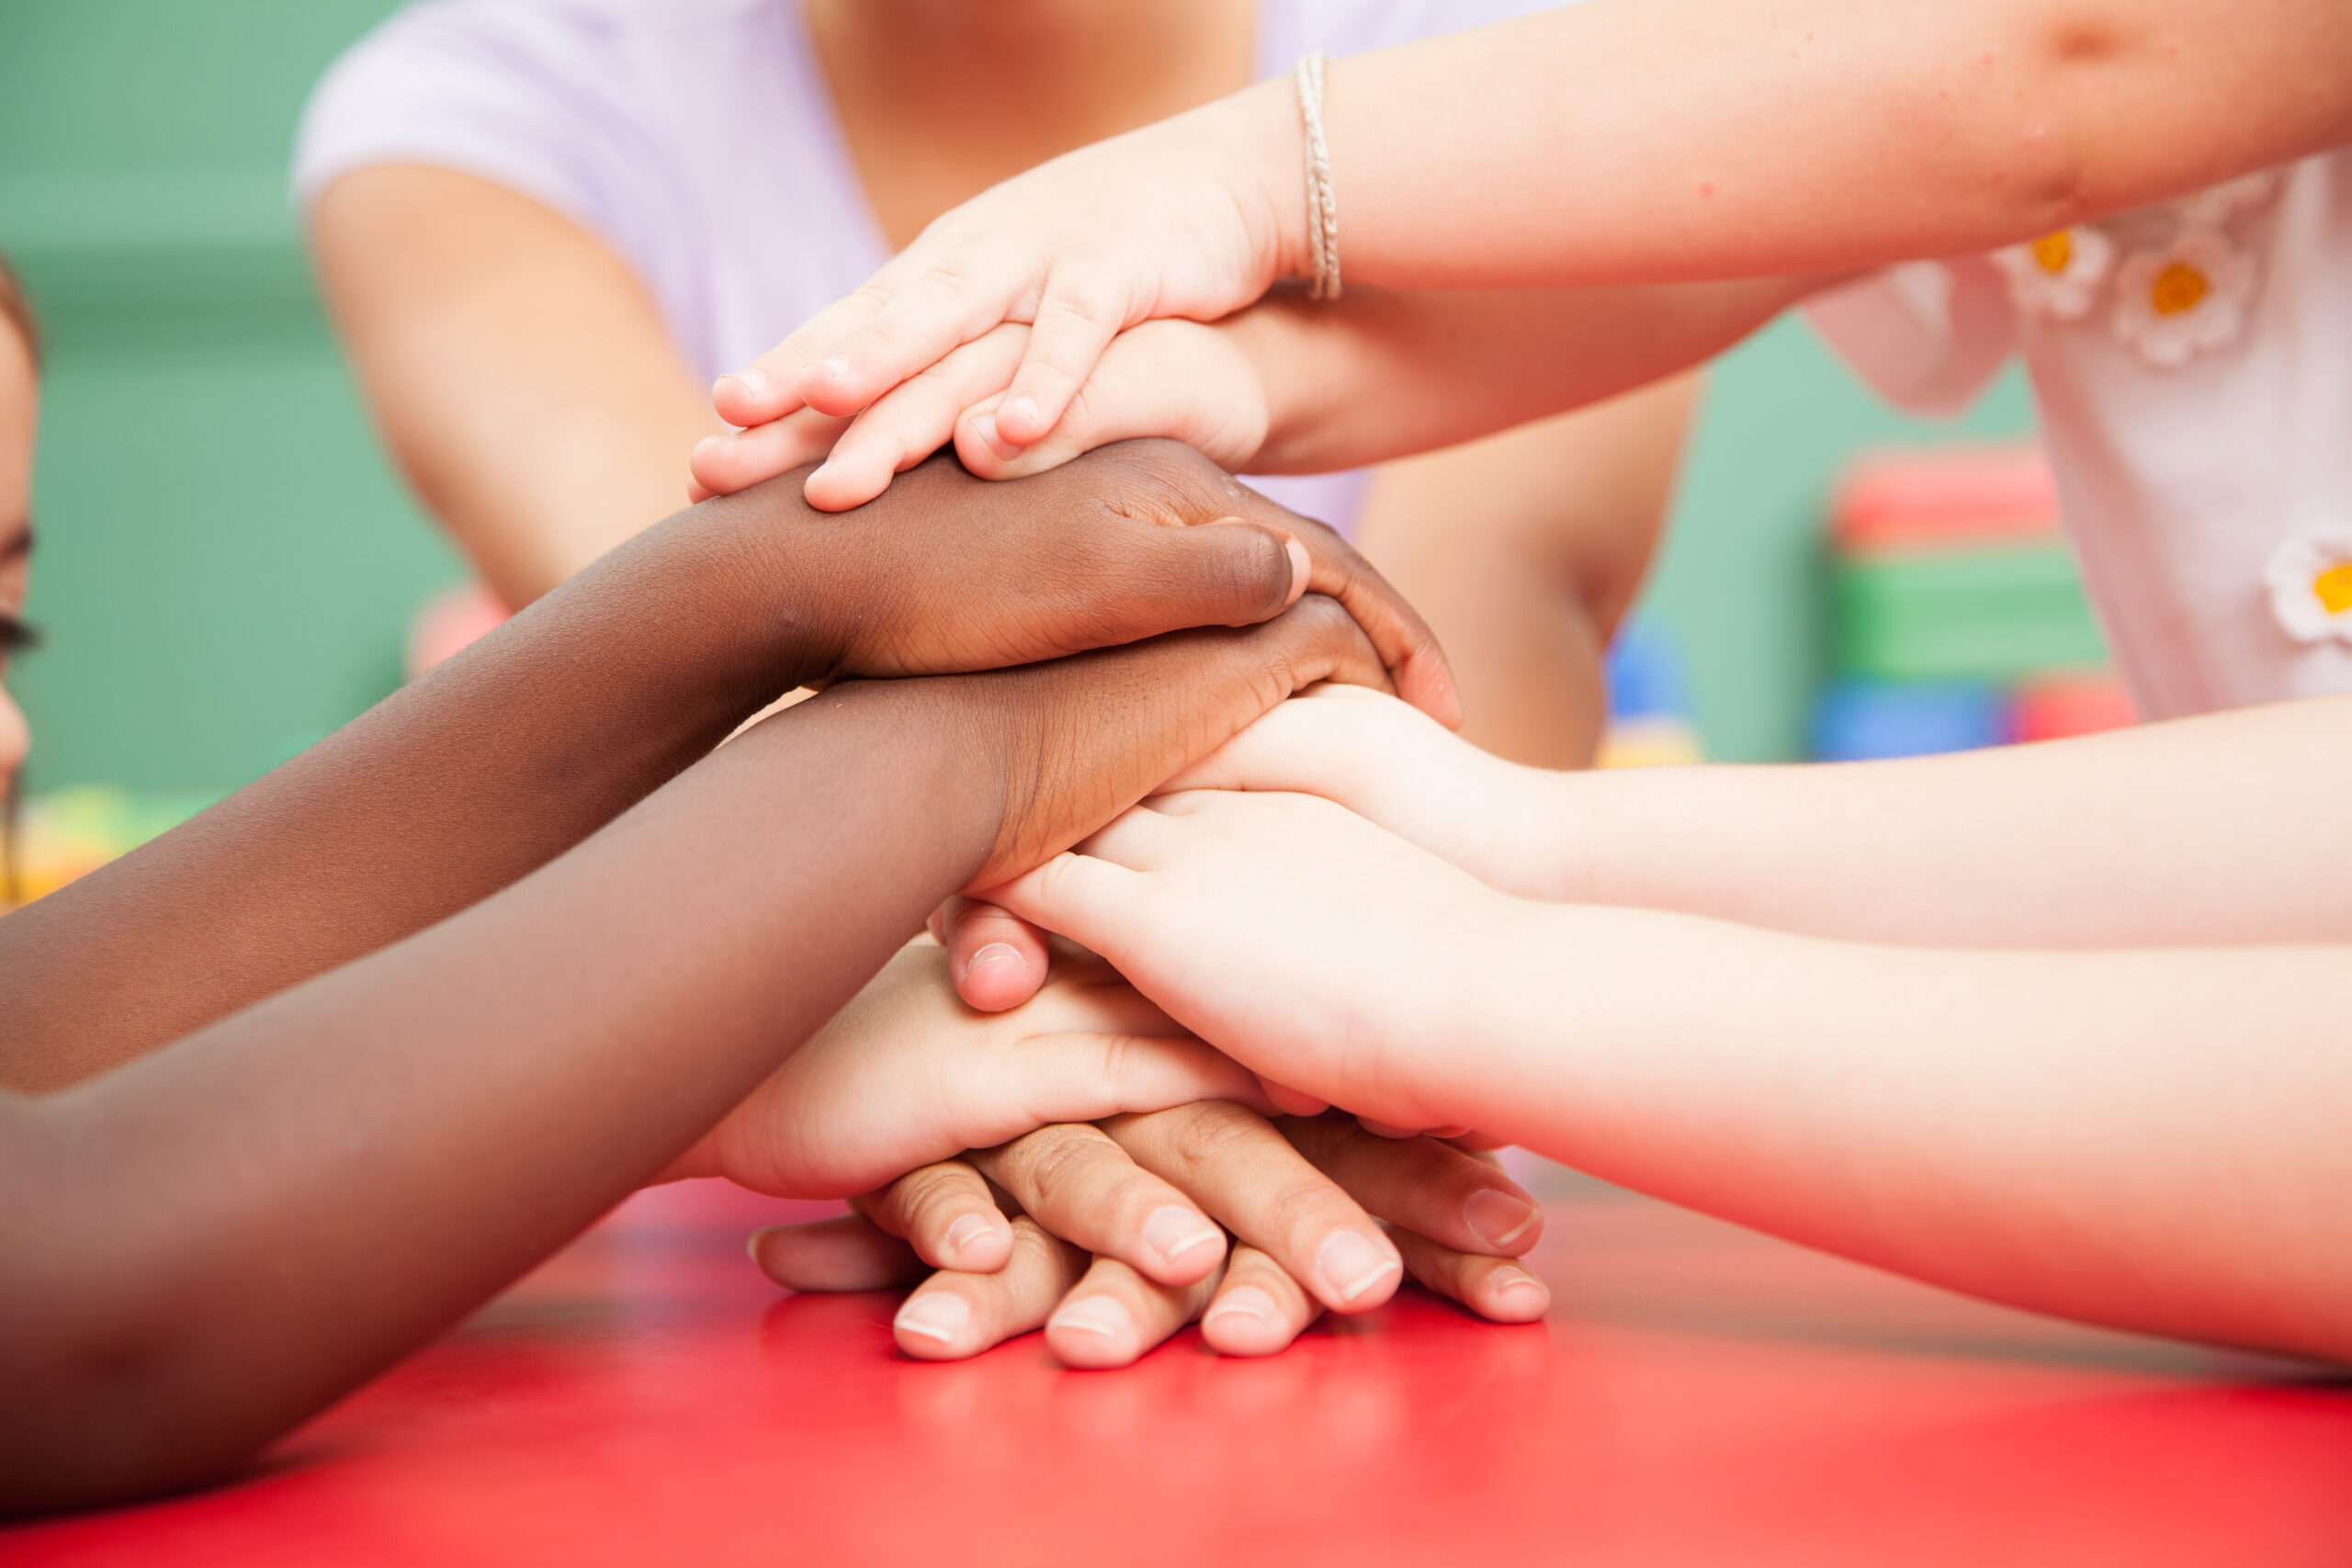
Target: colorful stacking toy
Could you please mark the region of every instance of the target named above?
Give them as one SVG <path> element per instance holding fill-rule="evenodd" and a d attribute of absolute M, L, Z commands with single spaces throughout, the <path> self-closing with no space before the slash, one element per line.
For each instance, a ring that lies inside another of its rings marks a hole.
<path fill-rule="evenodd" d="M 1663 621 L 1637 612 L 1621 626 L 1606 656 L 1605 677 L 1611 708 L 1596 763 L 1603 768 L 1686 764 L 1704 760 L 1704 749 L 1695 719 L 1689 673 L 1681 649 Z"/>
<path fill-rule="evenodd" d="M 2055 486 L 2038 449 L 2010 447 L 1892 452 L 1860 460 L 1849 470 L 1835 497 L 1829 532 L 1832 672 L 1815 706 L 1814 752 L 1826 761 L 1926 754 L 2091 732 L 2132 723 L 2129 699 L 2107 667 L 2107 650 L 2063 536 Z"/>

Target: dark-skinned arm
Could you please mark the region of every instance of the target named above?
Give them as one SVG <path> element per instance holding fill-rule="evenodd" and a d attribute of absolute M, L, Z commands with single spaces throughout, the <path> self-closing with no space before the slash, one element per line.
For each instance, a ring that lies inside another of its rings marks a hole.
<path fill-rule="evenodd" d="M 1363 634 L 1332 601 L 1315 594 L 1266 626 L 1198 631 L 994 674 L 847 683 L 753 727 L 564 855 L 450 919 L 275 996 L 145 1058 L 62 1093 L 0 1101 L 0 1509 L 16 1512 L 114 1501 L 211 1479 L 484 1301 L 684 1151 L 865 983 L 950 892 L 1000 881 L 1069 845 L 1301 686 L 1328 678 L 1386 684 Z"/>
<path fill-rule="evenodd" d="M 1132 442 L 1033 480 L 991 487 L 937 457 L 856 513 L 830 515 L 807 507 L 796 476 L 682 513 L 622 547 L 495 632 L 308 751 L 176 830 L 0 922 L 0 1088 L 40 1092 L 79 1081 L 452 915 L 559 855 L 673 776 L 782 693 L 845 677 L 998 669 L 1202 625 L 1252 625 L 1276 614 L 1301 591 L 1285 539 L 1304 545 L 1314 588 L 1340 597 L 1406 686 L 1442 716 L 1452 701 L 1442 659 L 1419 619 L 1337 536 L 1247 491 L 1196 454 L 1171 442 Z M 1237 517 L 1259 526 L 1190 527 Z"/>

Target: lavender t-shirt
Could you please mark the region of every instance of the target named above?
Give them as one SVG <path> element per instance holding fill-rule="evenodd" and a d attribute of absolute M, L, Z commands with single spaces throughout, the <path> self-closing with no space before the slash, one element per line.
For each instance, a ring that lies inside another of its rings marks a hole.
<path fill-rule="evenodd" d="M 605 242 L 644 280 L 682 356 L 706 379 L 750 361 L 825 305 L 854 289 L 888 257 L 888 246 L 853 164 L 797 0 L 425 0 L 401 10 L 345 53 L 316 87 L 302 120 L 293 170 L 296 198 L 306 207 L 338 176 L 367 166 L 401 163 L 443 166 L 493 180 L 561 212 Z M 1259 77 L 1283 73 L 1313 48 L 1339 57 L 1546 9 L 1540 0 L 1260 0 L 1254 56 Z M 1364 482 L 1359 472 L 1252 480 L 1284 504 L 1345 529 L 1352 526 Z"/>

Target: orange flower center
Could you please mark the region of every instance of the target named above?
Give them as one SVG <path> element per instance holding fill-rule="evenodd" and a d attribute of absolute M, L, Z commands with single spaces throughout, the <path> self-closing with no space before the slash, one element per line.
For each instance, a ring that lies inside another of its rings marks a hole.
<path fill-rule="evenodd" d="M 2331 615 L 2342 614 L 2352 609 L 2352 563 L 2342 563 L 2327 569 L 2313 579 L 2313 591 L 2325 610 Z"/>
<path fill-rule="evenodd" d="M 2211 290 L 2211 281 L 2201 271 L 2184 262 L 2176 261 L 2169 264 L 2154 279 L 2151 288 L 2151 304 L 2160 316 L 2173 316 L 2195 310 Z"/>
<path fill-rule="evenodd" d="M 2070 265 L 2074 254 L 2074 247 L 2070 231 L 2062 230 L 2044 236 L 2033 243 L 2030 248 L 2034 260 L 2047 273 L 2054 276 L 2063 274 Z"/>

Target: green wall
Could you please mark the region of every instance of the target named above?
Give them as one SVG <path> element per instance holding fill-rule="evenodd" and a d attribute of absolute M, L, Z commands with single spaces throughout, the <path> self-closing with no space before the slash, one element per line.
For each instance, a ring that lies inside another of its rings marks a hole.
<path fill-rule="evenodd" d="M 1784 319 L 1724 358 L 1713 371 L 1665 550 L 1645 604 L 1675 630 L 1690 658 L 1702 728 L 1714 756 L 1732 761 L 1781 761 L 1802 755 L 1810 694 L 1826 661 L 1826 579 L 1818 547 L 1821 522 L 1838 470 L 1860 448 L 1886 445 L 2012 438 L 2033 428 L 2030 398 L 2022 375 L 2012 368 L 1962 421 L 1932 425 L 1892 412 L 1838 365 L 1804 322 Z"/>
<path fill-rule="evenodd" d="M 34 723 L 33 787 L 102 781 L 149 788 L 233 786 L 356 714 L 395 684 L 405 622 L 421 594 L 461 572 L 379 457 L 309 286 L 283 186 L 290 133 L 307 86 L 337 50 L 391 7 L 383 0 L 9 0 L 0 6 L 0 245 L 16 257 L 51 341 L 34 505 L 40 541 L 30 613 L 50 638 L 13 676 Z"/>
<path fill-rule="evenodd" d="M 51 639 L 13 678 L 35 722 L 34 788 L 102 781 L 145 788 L 225 788 L 240 784 L 391 689 L 406 620 L 422 595 L 461 571 L 378 454 L 308 284 L 283 186 L 294 120 L 308 85 L 339 48 L 391 8 L 386 0 L 6 0 L 0 6 L 0 245 L 17 257 L 52 339 L 36 498 L 41 541 L 31 611 Z M 1838 464 L 1859 444 L 1945 436 L 1887 414 L 1838 369 L 1799 325 L 1783 323 L 1732 355 L 1715 376 L 1652 604 L 1690 651 L 1704 728 L 1717 754 L 1746 760 L 1794 754 L 1818 658 L 1815 520 Z M 2010 382 L 1966 426 L 1979 435 L 2027 428 L 2027 400 Z"/>

